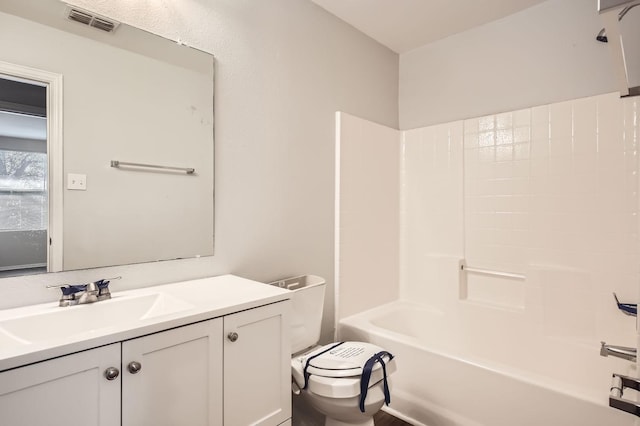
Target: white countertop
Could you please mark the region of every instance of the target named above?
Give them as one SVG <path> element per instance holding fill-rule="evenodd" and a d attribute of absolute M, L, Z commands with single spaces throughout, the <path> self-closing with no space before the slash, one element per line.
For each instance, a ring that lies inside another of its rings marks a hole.
<path fill-rule="evenodd" d="M 112 299 L 91 304 L 68 307 L 59 307 L 57 302 L 35 305 L 12 309 L 0 310 L 0 371 L 153 333 L 289 299 L 291 293 L 284 289 L 231 275 L 213 277 L 119 292 L 111 288 Z M 144 316 L 126 312 L 128 308 L 148 300 L 153 300 L 153 306 L 147 307 Z"/>

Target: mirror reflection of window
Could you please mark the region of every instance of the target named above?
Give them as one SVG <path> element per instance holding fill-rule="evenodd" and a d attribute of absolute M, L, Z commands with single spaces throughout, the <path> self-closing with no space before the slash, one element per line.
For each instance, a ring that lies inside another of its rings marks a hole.
<path fill-rule="evenodd" d="M 5 276 L 47 271 L 48 179 L 47 165 L 46 100 L 46 88 L 40 84 L 0 77 L 0 277 Z"/>

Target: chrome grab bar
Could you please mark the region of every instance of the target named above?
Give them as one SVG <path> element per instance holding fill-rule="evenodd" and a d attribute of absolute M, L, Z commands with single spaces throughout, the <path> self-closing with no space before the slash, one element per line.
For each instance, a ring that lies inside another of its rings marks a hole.
<path fill-rule="evenodd" d="M 477 273 L 479 274 L 495 276 L 507 278 L 511 278 L 521 280 L 525 280 L 526 276 L 522 274 L 513 273 L 509 272 L 497 271 L 485 269 L 468 267 L 464 264 L 461 264 L 460 267 L 461 271 L 465 271 L 471 273 Z"/>
<path fill-rule="evenodd" d="M 609 399 L 609 406 L 626 412 L 634 415 L 640 418 L 640 405 L 636 402 L 628 400 L 623 398 L 624 389 L 629 388 L 640 392 L 640 382 L 638 379 L 613 373 Z"/>

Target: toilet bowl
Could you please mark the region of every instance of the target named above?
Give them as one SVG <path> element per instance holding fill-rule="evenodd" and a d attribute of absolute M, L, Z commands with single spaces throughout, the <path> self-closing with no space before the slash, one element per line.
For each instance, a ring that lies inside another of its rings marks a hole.
<path fill-rule="evenodd" d="M 323 397 L 312 393 L 307 393 L 303 394 L 312 407 L 326 416 L 325 426 L 374 426 L 373 415 L 378 412 L 384 403 L 384 398 L 382 390 L 379 383 L 371 389 L 366 402 L 366 410 L 363 414 L 358 408 L 358 397 L 346 398 L 340 399 Z"/>
<path fill-rule="evenodd" d="M 394 358 L 377 346 L 363 342 L 342 342 L 337 344 L 333 343 L 308 351 L 291 359 L 293 385 L 294 391 L 299 391 L 312 407 L 326 416 L 325 426 L 374 426 L 373 416 L 389 398 L 389 377 L 396 369 Z M 368 374 L 365 373 L 367 361 L 377 354 L 382 354 L 380 362 L 369 363 L 371 367 Z M 365 382 L 363 386 L 363 374 Z"/>
<path fill-rule="evenodd" d="M 373 416 L 382 406 L 390 401 L 389 377 L 396 369 L 395 358 L 382 348 L 365 342 L 340 342 L 316 347 L 319 340 L 324 300 L 325 280 L 312 274 L 277 281 L 270 284 L 292 290 L 291 334 L 292 352 L 291 364 L 292 376 L 292 391 L 306 399 L 313 408 L 326 416 L 325 426 L 374 426 Z"/>

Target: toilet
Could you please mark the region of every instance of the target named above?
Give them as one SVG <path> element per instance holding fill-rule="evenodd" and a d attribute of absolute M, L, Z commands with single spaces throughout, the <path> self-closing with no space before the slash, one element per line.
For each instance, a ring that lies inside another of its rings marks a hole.
<path fill-rule="evenodd" d="M 325 426 L 374 426 L 373 416 L 386 403 L 390 402 L 389 377 L 396 369 L 395 360 L 392 354 L 377 346 L 366 342 L 336 342 L 321 346 L 317 346 L 320 336 L 325 287 L 325 280 L 318 276 L 306 275 L 278 281 L 272 284 L 292 291 L 291 339 L 292 347 L 291 369 L 292 373 L 292 391 L 306 399 L 312 407 L 326 416 Z"/>

